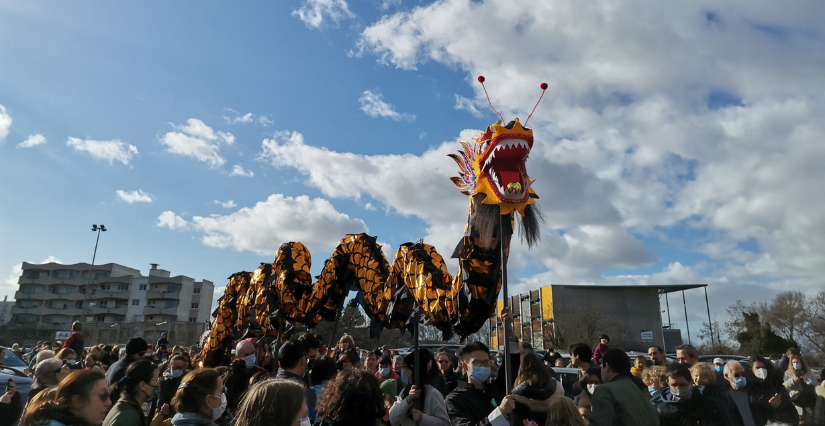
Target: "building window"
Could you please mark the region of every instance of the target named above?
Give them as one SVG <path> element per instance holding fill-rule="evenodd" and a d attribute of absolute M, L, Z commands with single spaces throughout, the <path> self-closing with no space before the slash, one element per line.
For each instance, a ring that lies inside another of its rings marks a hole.
<path fill-rule="evenodd" d="M 197 318 L 195 317 L 190 317 L 189 320 L 190 323 L 193 323 L 197 321 Z"/>
<path fill-rule="evenodd" d="M 94 279 L 105 278 L 109 276 L 109 273 L 107 272 L 98 272 L 96 273 L 95 274 Z"/>
<path fill-rule="evenodd" d="M 39 271 L 27 271 L 25 275 L 26 278 L 31 279 L 35 279 L 39 278 Z"/>
<path fill-rule="evenodd" d="M 153 320 L 154 318 L 154 316 L 149 316 L 149 320 Z"/>
<path fill-rule="evenodd" d="M 86 286 L 83 286 L 79 288 L 79 293 L 85 294 L 86 292 Z"/>
<path fill-rule="evenodd" d="M 27 301 L 20 301 L 18 302 L 18 306 L 22 308 L 30 308 L 37 307 L 34 303 L 33 301 L 29 301 L 25 300 Z"/>
<path fill-rule="evenodd" d="M 126 306 L 127 302 L 123 300 L 118 300 L 117 302 L 116 300 L 115 307 L 117 308 Z"/>
<path fill-rule="evenodd" d="M 180 301 L 174 300 L 169 300 L 165 302 L 165 308 L 170 308 L 178 306 L 179 302 Z"/>
<path fill-rule="evenodd" d="M 84 305 L 84 301 L 80 300 L 82 301 L 77 301 L 75 306 L 79 308 L 82 308 Z"/>
<path fill-rule="evenodd" d="M 122 285 L 118 285 L 118 291 L 124 291 L 129 289 L 129 285 L 127 284 L 120 284 Z"/>
<path fill-rule="evenodd" d="M 163 315 L 163 320 L 168 322 L 172 322 L 177 320 L 177 317 L 172 315 L 165 315 L 164 317 Z"/>
<path fill-rule="evenodd" d="M 193 291 L 194 294 L 200 294 L 201 290 L 201 288 L 194 288 Z"/>
<path fill-rule="evenodd" d="M 192 303 L 191 305 L 191 309 L 198 309 L 198 303 Z"/>
<path fill-rule="evenodd" d="M 139 290 L 142 291 L 143 291 L 147 290 L 147 286 L 146 284 L 143 284 L 139 285 Z"/>
<path fill-rule="evenodd" d="M 132 306 L 139 306 L 140 304 L 140 300 L 138 299 L 133 299 L 132 302 Z"/>
<path fill-rule="evenodd" d="M 62 279 L 64 275 L 63 271 L 54 271 L 53 274 L 54 277 L 60 279 Z"/>
<path fill-rule="evenodd" d="M 65 292 L 66 294 L 70 294 L 74 292 L 74 287 L 67 287 Z"/>
<path fill-rule="evenodd" d="M 113 320 L 118 322 L 123 321 L 125 320 L 125 316 L 119 315 L 117 315 L 113 317 Z"/>
<path fill-rule="evenodd" d="M 106 284 L 102 284 L 104 285 L 100 285 L 100 287 L 101 289 L 106 291 L 110 290 L 110 285 Z"/>
<path fill-rule="evenodd" d="M 95 321 L 98 322 L 104 322 L 105 318 L 105 316 L 101 315 L 99 315 L 95 317 Z"/>
<path fill-rule="evenodd" d="M 76 278 L 78 276 L 78 272 L 76 271 L 69 271 L 69 277 L 67 278 L 71 279 Z"/>
<path fill-rule="evenodd" d="M 59 288 L 57 287 L 51 287 L 51 292 L 54 294 L 58 294 L 59 292 Z"/>
<path fill-rule="evenodd" d="M 36 287 L 34 286 L 24 286 L 23 289 L 23 293 L 26 294 L 32 294 L 36 293 Z"/>
<path fill-rule="evenodd" d="M 179 287 L 175 285 L 168 285 L 166 291 L 167 292 L 175 292 L 179 290 Z"/>

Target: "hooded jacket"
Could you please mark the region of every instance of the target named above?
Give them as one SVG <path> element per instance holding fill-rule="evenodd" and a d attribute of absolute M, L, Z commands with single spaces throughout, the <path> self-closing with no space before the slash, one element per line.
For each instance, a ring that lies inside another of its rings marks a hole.
<path fill-rule="evenodd" d="M 661 426 L 733 426 L 738 424 L 735 420 L 731 418 L 728 412 L 728 408 L 718 399 L 700 393 L 698 389 L 692 388 L 691 398 L 686 400 L 667 401 L 662 403 L 658 406 Z"/>
<path fill-rule="evenodd" d="M 62 348 L 68 348 L 72 349 L 75 353 L 78 359 L 82 356 L 84 349 L 84 336 L 78 332 L 74 332 L 71 336 L 64 341 Z"/>
<path fill-rule="evenodd" d="M 558 385 L 556 381 L 551 378 L 544 387 L 540 388 L 530 385 L 526 382 L 521 383 L 512 390 L 516 403 L 514 413 L 517 419 L 515 424 L 522 424 L 523 420 L 528 419 L 533 421 L 539 425 L 545 425 L 550 401 L 553 396 L 564 397 L 564 392 L 563 387 Z"/>
<path fill-rule="evenodd" d="M 474 385 L 467 382 L 459 382 L 455 390 L 448 395 L 445 401 L 447 412 L 453 426 L 508 426 L 510 423 L 498 407 L 499 402 L 492 397 L 494 393 L 492 387 L 488 386 L 482 389 L 477 389 Z"/>

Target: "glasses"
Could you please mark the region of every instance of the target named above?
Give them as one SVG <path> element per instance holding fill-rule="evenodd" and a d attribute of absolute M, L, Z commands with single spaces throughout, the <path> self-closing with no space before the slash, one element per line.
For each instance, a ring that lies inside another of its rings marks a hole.
<path fill-rule="evenodd" d="M 110 392 L 106 391 L 105 391 L 100 394 L 98 394 L 99 399 L 100 397 L 101 402 L 105 402 L 104 403 L 108 400 L 110 400 L 110 396 L 111 396 Z"/>

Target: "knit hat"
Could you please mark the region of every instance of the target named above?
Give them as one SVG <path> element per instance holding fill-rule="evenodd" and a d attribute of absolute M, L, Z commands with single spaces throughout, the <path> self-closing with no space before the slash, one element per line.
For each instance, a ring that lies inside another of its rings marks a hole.
<path fill-rule="evenodd" d="M 127 356 L 129 356 L 141 353 L 147 351 L 148 345 L 146 341 L 139 337 L 137 337 L 132 339 L 127 343 L 126 348 L 126 352 Z"/>
<path fill-rule="evenodd" d="M 385 393 L 392 396 L 397 396 L 397 384 L 396 380 L 392 379 L 388 379 L 384 381 L 380 384 L 381 390 Z"/>

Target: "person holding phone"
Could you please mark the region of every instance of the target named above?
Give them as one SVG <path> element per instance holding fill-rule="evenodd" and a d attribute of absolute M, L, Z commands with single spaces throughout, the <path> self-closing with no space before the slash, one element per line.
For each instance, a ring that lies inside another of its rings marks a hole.
<path fill-rule="evenodd" d="M 20 417 L 23 407 L 20 393 L 16 391 L 16 384 L 12 378 L 9 378 L 4 392 L 0 398 L 0 426 L 11 426 L 17 423 L 17 421 Z"/>

